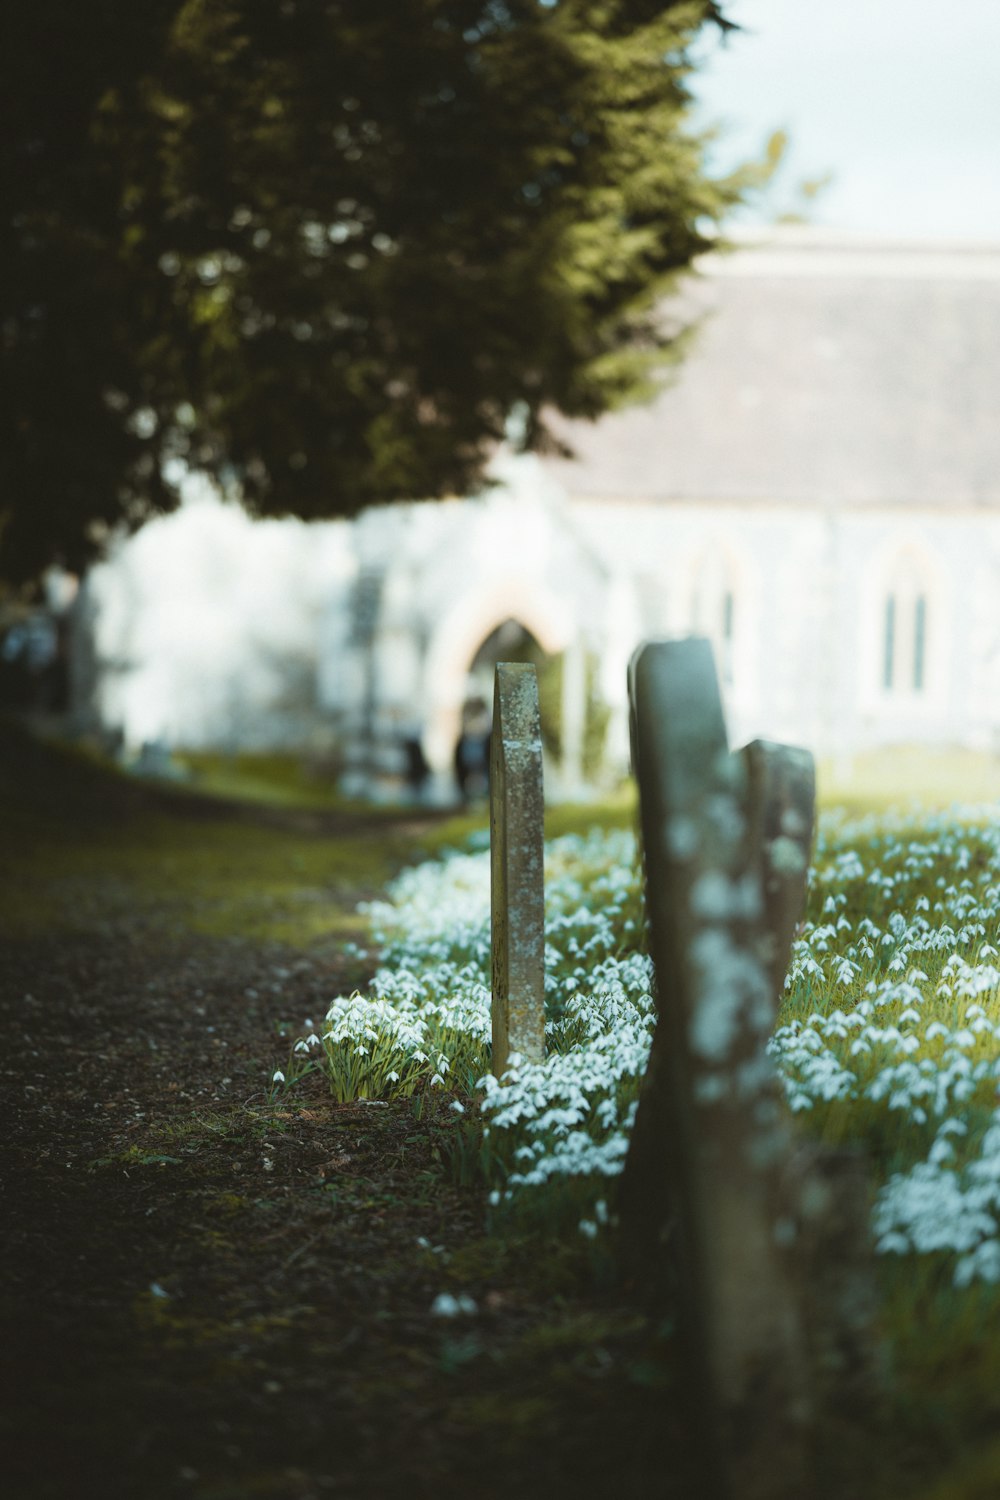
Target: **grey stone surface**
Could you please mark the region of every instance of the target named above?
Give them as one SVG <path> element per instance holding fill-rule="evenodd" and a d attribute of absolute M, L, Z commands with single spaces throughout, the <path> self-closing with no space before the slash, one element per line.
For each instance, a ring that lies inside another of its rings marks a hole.
<path fill-rule="evenodd" d="M 770 976 L 772 994 L 777 1008 L 789 962 L 793 937 L 805 910 L 808 872 L 814 834 L 816 789 L 814 760 L 809 751 L 757 739 L 738 752 L 743 761 L 747 781 L 746 798 L 747 836 L 751 862 L 755 863 L 761 883 L 764 911 L 763 957 Z"/>
<path fill-rule="evenodd" d="M 541 735 L 537 679 L 533 665 L 501 663 L 496 668 L 490 762 L 492 980 L 492 1068 L 501 1077 L 513 1052 L 531 1062 L 544 1058 L 544 927 L 543 832 L 544 804 Z"/>
<path fill-rule="evenodd" d="M 711 648 L 706 640 L 691 638 L 640 647 L 630 666 L 633 762 L 640 789 L 640 814 L 658 1017 L 620 1195 L 624 1241 L 636 1277 L 670 1293 L 691 1374 L 690 1405 L 705 1463 L 704 1493 L 712 1496 L 771 1497 L 813 1492 L 812 1420 L 833 1379 L 845 1382 L 866 1361 L 871 1309 L 863 1165 L 804 1147 L 795 1134 L 766 1051 L 794 933 L 804 902 L 815 798 L 813 760 L 806 752 L 759 742 L 730 754 Z M 828 1239 L 839 1258 L 837 1277 L 824 1279 L 823 1246 Z"/>

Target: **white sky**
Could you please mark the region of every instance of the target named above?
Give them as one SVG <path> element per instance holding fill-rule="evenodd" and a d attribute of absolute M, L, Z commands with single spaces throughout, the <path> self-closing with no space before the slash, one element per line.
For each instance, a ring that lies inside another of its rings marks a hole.
<path fill-rule="evenodd" d="M 833 172 L 835 181 L 816 202 L 810 218 L 832 227 L 914 237 L 1000 240 L 1000 0 L 729 0 L 724 12 L 746 29 L 699 48 L 704 61 L 692 83 L 700 104 L 700 122 L 725 126 L 714 165 L 725 168 L 759 152 L 771 130 L 787 129 L 792 145 L 773 203 L 787 207 L 798 180 Z"/>

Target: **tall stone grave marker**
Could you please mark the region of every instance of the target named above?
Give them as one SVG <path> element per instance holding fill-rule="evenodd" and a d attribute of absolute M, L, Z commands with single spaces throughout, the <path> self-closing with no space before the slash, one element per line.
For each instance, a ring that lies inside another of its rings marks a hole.
<path fill-rule="evenodd" d="M 796 1479 L 804 1474 L 800 1397 L 806 1383 L 806 1353 L 797 1307 L 773 1224 L 774 1179 L 788 1149 L 775 1078 L 765 1051 L 776 1008 L 764 934 L 764 897 L 757 853 L 750 845 L 745 761 L 730 755 L 710 644 L 691 639 L 642 647 L 631 663 L 634 762 L 639 788 L 648 905 L 659 1014 L 622 1189 L 623 1228 L 647 1264 L 669 1262 L 707 1472 L 704 1491 L 713 1497 L 731 1494 L 728 1429 L 737 1414 L 768 1409 L 768 1440 L 780 1444 L 782 1468 Z"/>
<path fill-rule="evenodd" d="M 543 782 L 541 733 L 537 679 L 534 665 L 501 663 L 496 668 L 490 759 L 492 978 L 492 1067 L 496 1077 L 501 1077 L 513 1052 L 531 1062 L 544 1058 L 544 985 Z"/>
<path fill-rule="evenodd" d="M 657 1023 L 620 1194 L 624 1243 L 636 1276 L 671 1293 L 690 1379 L 687 1392 L 703 1468 L 702 1492 L 712 1499 L 769 1500 L 818 1493 L 816 1476 L 831 1469 L 813 1450 L 817 1406 L 869 1359 L 872 1309 L 867 1257 L 865 1183 L 853 1162 L 799 1142 L 792 1129 L 767 1052 L 795 928 L 803 907 L 814 811 L 814 770 L 808 753 L 759 741 L 730 755 L 710 644 L 692 638 L 640 647 L 630 666 L 633 762 L 639 785 L 647 900 L 657 993 Z"/>
<path fill-rule="evenodd" d="M 746 784 L 745 809 L 747 823 L 746 836 L 750 865 L 755 865 L 762 891 L 764 931 L 759 947 L 768 971 L 772 996 L 777 1007 L 787 972 L 795 929 L 804 915 L 807 877 L 815 819 L 815 767 L 812 755 L 801 748 L 757 740 L 737 752 L 742 759 Z"/>

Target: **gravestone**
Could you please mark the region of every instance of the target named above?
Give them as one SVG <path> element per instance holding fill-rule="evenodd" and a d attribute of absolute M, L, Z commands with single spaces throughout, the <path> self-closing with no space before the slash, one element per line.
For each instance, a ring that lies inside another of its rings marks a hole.
<path fill-rule="evenodd" d="M 640 814 L 658 1018 L 619 1198 L 624 1246 L 634 1275 L 673 1301 L 688 1376 L 687 1397 L 708 1497 L 771 1497 L 817 1493 L 812 1451 L 820 1365 L 863 1363 L 870 1322 L 863 1175 L 796 1139 L 767 1052 L 796 923 L 802 912 L 813 822 L 814 784 L 811 758 L 804 752 L 759 742 L 730 754 L 711 649 L 706 640 L 692 639 L 640 647 L 629 668 L 633 762 L 640 789 Z M 832 1237 L 851 1271 L 824 1282 L 821 1246 Z M 845 1314 L 852 1325 L 845 1339 L 837 1330 Z"/>
<path fill-rule="evenodd" d="M 496 669 L 490 759 L 492 998 L 492 1066 L 495 1076 L 501 1077 L 513 1052 L 531 1062 L 544 1058 L 544 937 L 543 828 L 544 806 L 541 732 L 536 671 L 531 664 L 499 663 Z"/>
<path fill-rule="evenodd" d="M 815 769 L 812 755 L 803 749 L 757 740 L 737 752 L 742 759 L 746 784 L 745 808 L 747 821 L 746 836 L 751 863 L 755 863 L 762 890 L 765 958 L 776 1007 L 783 987 L 795 930 L 804 915 L 807 877 L 815 819 Z"/>

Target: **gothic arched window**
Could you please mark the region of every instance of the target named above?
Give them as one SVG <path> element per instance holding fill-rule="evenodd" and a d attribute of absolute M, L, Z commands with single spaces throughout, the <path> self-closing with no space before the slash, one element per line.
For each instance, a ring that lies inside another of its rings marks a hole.
<path fill-rule="evenodd" d="M 927 680 L 928 634 L 929 621 L 928 592 L 925 579 L 912 558 L 908 556 L 899 559 L 890 573 L 883 606 L 882 687 L 887 694 L 919 694 L 925 691 Z"/>

